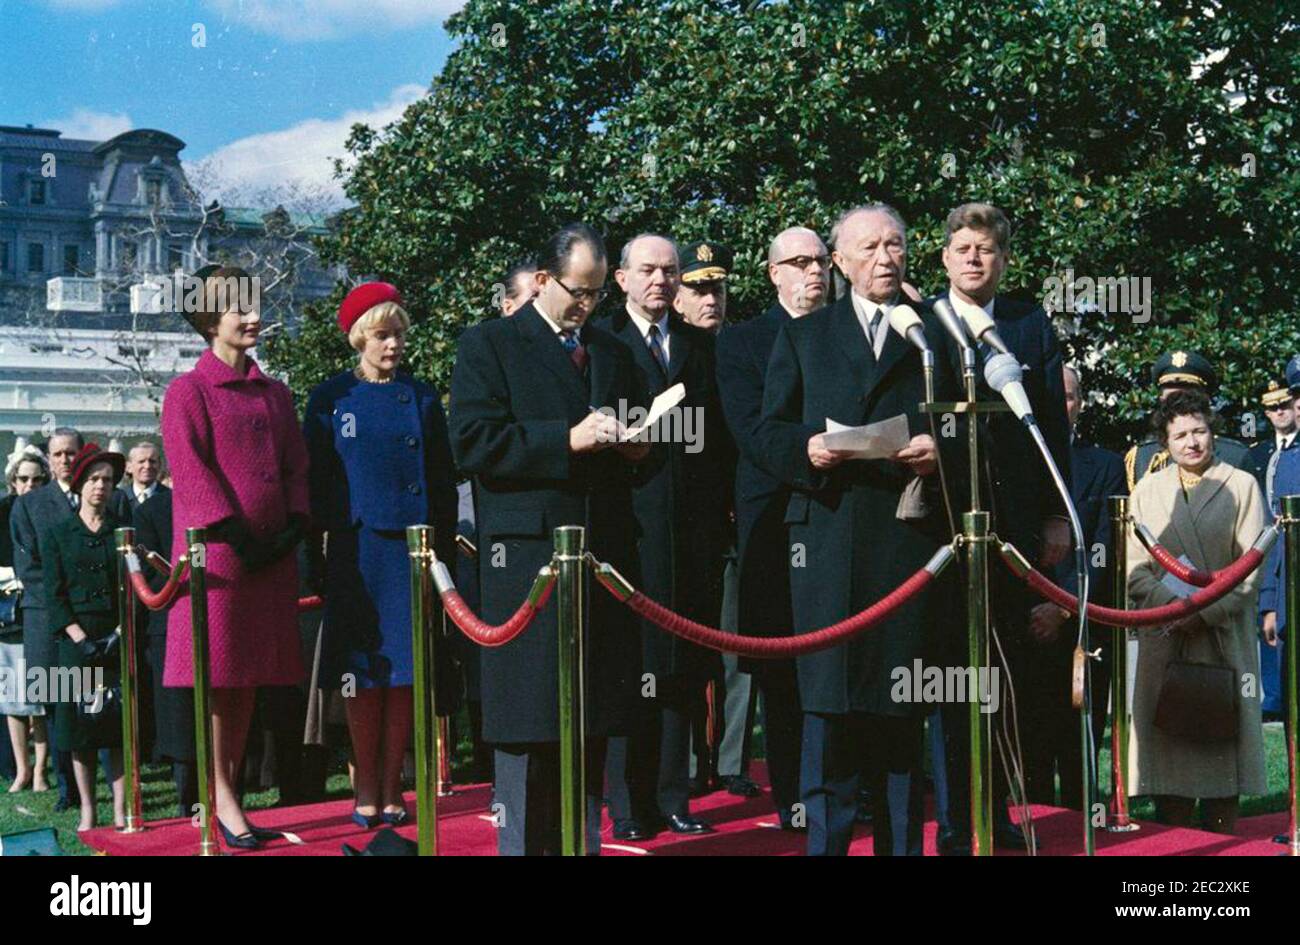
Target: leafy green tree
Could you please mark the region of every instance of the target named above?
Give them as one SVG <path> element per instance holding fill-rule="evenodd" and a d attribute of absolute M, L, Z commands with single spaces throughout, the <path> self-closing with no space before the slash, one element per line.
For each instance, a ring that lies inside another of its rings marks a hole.
<path fill-rule="evenodd" d="M 959 202 L 978 198 L 1002 206 L 1014 222 L 1013 259 L 1003 290 L 1043 300 L 1049 277 L 1137 277 L 1151 284 L 1151 314 L 1061 312 L 1057 323 L 1097 405 L 1085 416 L 1089 432 L 1116 447 L 1135 432 L 1154 399 L 1146 371 L 1158 352 L 1196 346 L 1220 365 L 1226 410 L 1235 419 L 1300 345 L 1295 315 L 1300 273 L 1294 264 L 1300 220 L 1300 151 L 1296 123 L 1300 19 L 1289 3 L 1043 0 L 1030 4 L 990 4 L 969 0 L 749 3 L 721 0 L 510 0 L 472 0 L 446 24 L 459 44 L 425 96 L 388 129 L 355 128 L 347 145 L 355 160 L 345 179 L 350 208 L 321 247 L 326 260 L 400 285 L 416 320 L 408 351 L 417 373 L 445 387 L 464 326 L 494 315 L 503 270 L 561 224 L 578 218 L 604 230 L 612 252 L 640 230 L 722 240 L 737 250 L 730 317 L 745 318 L 771 303 L 764 262 L 768 241 L 784 226 L 803 223 L 825 233 L 838 212 L 857 203 L 882 199 L 898 207 L 910 224 L 910 279 L 928 293 L 945 286 L 939 255 L 945 216 Z M 270 357 L 300 395 L 350 358 L 327 305 L 309 313 L 296 336 L 271 344 Z"/>

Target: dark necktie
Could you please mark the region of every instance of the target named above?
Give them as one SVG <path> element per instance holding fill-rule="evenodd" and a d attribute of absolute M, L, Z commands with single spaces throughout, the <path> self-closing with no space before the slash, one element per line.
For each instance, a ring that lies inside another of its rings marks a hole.
<path fill-rule="evenodd" d="M 658 364 L 665 377 L 669 374 L 668 358 L 661 344 L 659 327 L 657 323 L 652 323 L 647 334 L 647 344 L 653 357 Z"/>
<path fill-rule="evenodd" d="M 569 330 L 561 332 L 561 342 L 576 368 L 580 373 L 585 372 L 588 356 L 585 347 L 580 342 L 575 331 Z"/>
<path fill-rule="evenodd" d="M 883 309 L 878 305 L 869 322 L 869 341 L 873 356 L 875 355 L 877 346 L 876 341 L 883 315 Z"/>

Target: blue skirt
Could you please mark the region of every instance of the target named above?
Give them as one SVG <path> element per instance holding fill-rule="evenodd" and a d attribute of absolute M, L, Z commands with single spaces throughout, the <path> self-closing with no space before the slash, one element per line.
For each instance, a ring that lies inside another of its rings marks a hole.
<path fill-rule="evenodd" d="M 361 524 L 352 528 L 332 530 L 328 536 L 322 653 L 321 688 L 339 688 L 348 684 L 361 688 L 413 685 L 409 562 L 404 531 L 376 530 Z"/>

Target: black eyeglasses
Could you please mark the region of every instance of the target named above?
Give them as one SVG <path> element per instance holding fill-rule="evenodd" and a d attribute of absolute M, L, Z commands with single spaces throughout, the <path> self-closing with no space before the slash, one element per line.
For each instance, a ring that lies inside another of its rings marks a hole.
<path fill-rule="evenodd" d="M 594 289 L 579 288 L 573 289 L 564 284 L 558 277 L 551 274 L 552 279 L 578 302 L 591 302 L 597 305 L 609 295 L 610 290 L 606 288 Z"/>
<path fill-rule="evenodd" d="M 803 270 L 808 270 L 815 262 L 824 268 L 828 267 L 831 261 L 831 256 L 823 254 L 815 256 L 805 255 L 801 255 L 778 261 L 775 265 L 792 265 Z"/>

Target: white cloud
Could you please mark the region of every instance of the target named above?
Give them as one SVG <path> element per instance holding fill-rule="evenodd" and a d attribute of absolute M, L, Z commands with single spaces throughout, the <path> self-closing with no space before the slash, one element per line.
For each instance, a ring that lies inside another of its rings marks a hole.
<path fill-rule="evenodd" d="M 335 118 L 309 119 L 282 130 L 252 135 L 230 143 L 186 167 L 187 173 L 208 199 L 217 198 L 236 205 L 263 192 L 291 189 L 320 195 L 333 206 L 342 206 L 345 201 L 340 182 L 333 179 L 333 157 L 347 157 L 344 144 L 353 124 L 364 123 L 378 130 L 398 119 L 406 108 L 426 93 L 425 87 L 415 84 L 405 84 L 393 90 L 388 99 L 368 110 L 353 110 Z"/>
<path fill-rule="evenodd" d="M 61 130 L 64 138 L 104 141 L 133 128 L 134 124 L 128 114 L 99 112 L 85 108 L 77 108 L 67 117 L 46 119 L 40 122 L 40 127 Z"/>
<path fill-rule="evenodd" d="M 464 0 L 206 0 L 207 6 L 225 17 L 255 30 L 293 41 L 306 41 L 337 38 L 359 31 L 367 33 L 384 32 L 430 24 L 437 25 L 464 5 Z"/>

